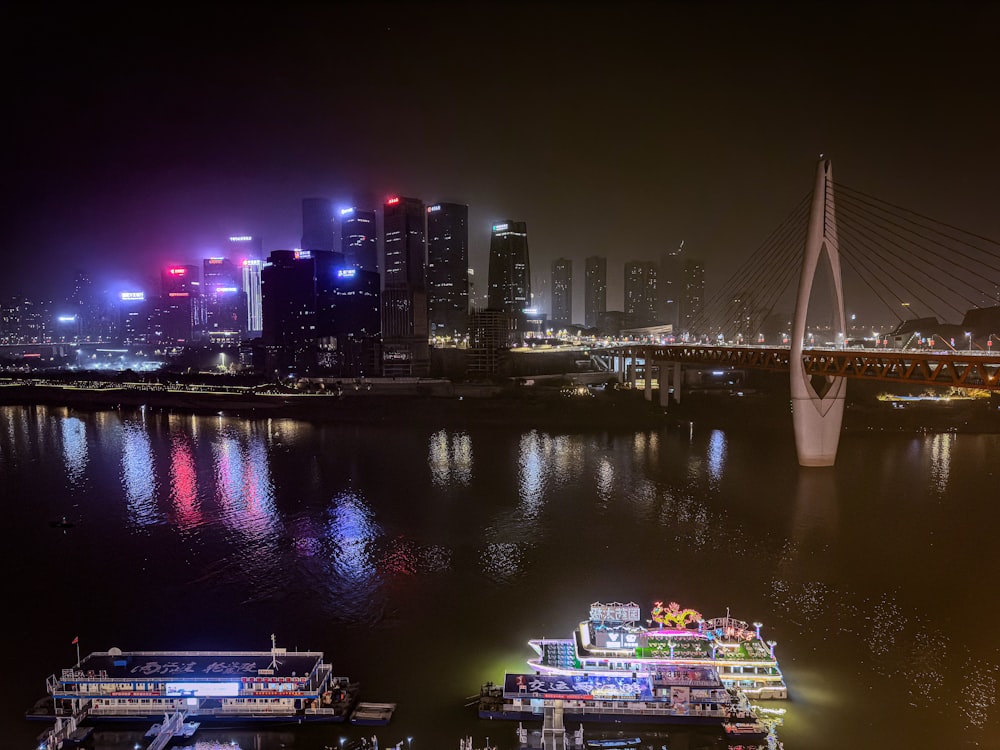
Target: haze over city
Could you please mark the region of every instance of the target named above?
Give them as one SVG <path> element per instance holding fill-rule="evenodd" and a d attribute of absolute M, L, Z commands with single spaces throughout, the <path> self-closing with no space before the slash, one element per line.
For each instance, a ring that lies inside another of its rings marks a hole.
<path fill-rule="evenodd" d="M 527 223 L 534 280 L 547 279 L 551 261 L 562 256 L 575 260 L 575 318 L 582 318 L 583 259 L 591 254 L 609 257 L 608 308 L 621 308 L 623 263 L 651 259 L 679 245 L 705 262 L 708 289 L 723 282 L 808 193 L 819 153 L 832 157 L 840 182 L 987 237 L 1000 236 L 996 204 L 995 100 L 990 35 L 1000 17 L 996 4 L 865 4 L 597 3 L 386 3 L 360 7 L 215 3 L 192 10 L 170 6 L 68 8 L 57 12 L 19 4 L 4 11 L 9 107 L 8 189 L 0 238 L 5 265 L 0 294 L 64 295 L 76 268 L 87 267 L 98 284 L 154 287 L 161 264 L 196 262 L 219 252 L 228 235 L 244 233 L 262 237 L 264 252 L 297 247 L 302 230 L 301 200 L 313 196 L 376 208 L 392 193 L 470 205 L 470 265 L 485 276 L 491 223 L 509 218 Z"/>

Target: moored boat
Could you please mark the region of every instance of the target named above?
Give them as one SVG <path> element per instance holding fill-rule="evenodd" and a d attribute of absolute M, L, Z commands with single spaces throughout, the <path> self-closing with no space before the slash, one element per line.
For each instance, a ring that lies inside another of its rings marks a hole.
<path fill-rule="evenodd" d="M 696 610 L 683 608 L 674 601 L 665 606 L 657 601 L 643 624 L 642 609 L 635 603 L 596 603 L 591 605 L 589 618 L 581 622 L 569 639 L 531 639 L 528 644 L 538 655 L 528 661 L 528 666 L 540 675 L 650 675 L 665 670 L 688 667 L 715 669 L 724 687 L 736 689 L 754 699 L 787 699 L 787 687 L 774 653 L 775 641 L 762 639 L 760 622 L 748 623 L 729 616 L 706 619 Z"/>
<path fill-rule="evenodd" d="M 52 720 L 71 717 L 89 724 L 104 722 L 132 722 L 152 720 L 180 711 L 198 722 L 345 722 L 358 696 L 359 686 L 344 677 L 337 677 L 321 652 L 291 652 L 275 647 L 268 651 L 125 651 L 115 648 L 87 655 L 75 665 L 47 678 L 46 687 L 51 700 L 43 711 L 37 707 L 27 714 L 29 719 Z"/>

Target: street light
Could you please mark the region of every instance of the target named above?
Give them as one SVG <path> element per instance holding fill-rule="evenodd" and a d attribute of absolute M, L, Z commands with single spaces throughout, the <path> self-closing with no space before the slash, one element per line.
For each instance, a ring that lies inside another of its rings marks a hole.
<path fill-rule="evenodd" d="M 972 333 L 970 332 L 966 332 L 965 334 L 969 341 L 969 350 L 971 353 L 972 349 Z"/>
<path fill-rule="evenodd" d="M 408 750 L 410 750 L 410 749 L 412 745 L 412 737 L 409 737 L 408 735 L 407 740 L 408 746 Z"/>

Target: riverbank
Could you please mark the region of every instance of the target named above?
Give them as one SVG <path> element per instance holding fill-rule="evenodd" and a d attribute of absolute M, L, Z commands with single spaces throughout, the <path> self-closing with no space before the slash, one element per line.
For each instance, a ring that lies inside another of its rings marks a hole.
<path fill-rule="evenodd" d="M 93 389 L 34 384 L 0 387 L 0 404 L 60 406 L 83 410 L 144 408 L 159 411 L 201 414 L 221 414 L 231 416 L 293 418 L 324 422 L 379 424 L 408 424 L 431 423 L 448 426 L 503 425 L 557 429 L 645 429 L 664 426 L 671 420 L 657 404 L 646 402 L 640 392 L 608 390 L 582 395 L 566 395 L 557 388 L 534 388 L 500 389 L 493 387 L 456 387 L 452 389 L 433 388 L 422 392 L 413 388 L 382 392 L 361 388 L 320 394 L 195 392 L 187 390 L 149 390 L 133 388 L 107 388 Z"/>

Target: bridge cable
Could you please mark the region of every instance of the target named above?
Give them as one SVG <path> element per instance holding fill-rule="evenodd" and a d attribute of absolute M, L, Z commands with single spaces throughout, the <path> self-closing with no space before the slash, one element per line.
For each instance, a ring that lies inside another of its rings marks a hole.
<path fill-rule="evenodd" d="M 905 259 L 888 247 L 883 247 L 880 255 L 884 260 L 888 255 L 896 258 L 913 270 L 936 282 L 942 287 L 966 302 L 970 307 L 979 307 L 977 303 L 958 290 L 936 278 L 923 268 L 913 262 L 913 258 Z M 900 269 L 902 273 L 957 312 L 964 313 L 961 309 L 947 301 L 942 295 L 929 289 L 904 270 Z M 878 238 L 889 245 L 893 245 L 903 251 L 908 250 L 903 245 L 883 235 L 878 227 L 868 227 L 872 232 L 876 234 Z M 966 285 L 967 282 L 937 265 L 920 259 L 937 269 L 942 273 Z M 845 209 L 841 206 L 842 212 L 845 216 L 850 217 L 857 216 L 849 209 Z M 854 230 L 848 222 L 843 228 L 851 227 L 849 231 Z"/>
<path fill-rule="evenodd" d="M 924 215 L 908 209 L 897 206 L 840 183 L 835 183 L 838 188 L 879 203 L 884 204 L 900 211 L 917 216 L 925 220 L 970 236 L 987 243 L 996 248 L 1000 248 L 1000 242 Z M 967 241 L 944 232 L 932 226 L 928 226 L 909 219 L 910 222 L 941 236 L 959 243 L 976 251 L 994 258 L 1000 257 L 997 250 L 990 250 L 978 247 Z M 854 200 L 864 203 L 887 213 L 891 213 L 887 208 L 869 203 L 855 196 Z M 992 270 L 1000 272 L 1000 268 L 987 264 L 983 261 L 970 257 L 970 259 L 988 266 Z M 955 250 L 942 243 L 935 243 L 951 250 Z M 899 218 L 906 220 L 902 215 L 895 215 Z"/>
<path fill-rule="evenodd" d="M 767 263 L 761 263 L 760 255 L 765 255 L 769 256 L 772 252 L 772 245 L 784 238 L 793 222 L 800 219 L 797 214 L 803 213 L 807 205 L 808 195 L 800 204 L 769 236 L 761 246 L 743 263 L 723 286 L 704 306 L 698 322 L 702 324 L 709 315 L 708 311 L 714 309 L 720 297 L 731 297 L 734 279 L 746 279 L 748 274 L 758 273 L 760 268 Z"/>
<path fill-rule="evenodd" d="M 883 239 L 905 250 L 911 251 L 915 249 L 922 252 L 916 254 L 922 262 L 933 267 L 938 271 L 958 281 L 965 286 L 982 295 L 990 298 L 991 292 L 986 289 L 979 288 L 967 280 L 956 275 L 950 270 L 927 258 L 929 253 L 930 258 L 944 261 L 976 278 L 983 278 L 983 265 L 993 270 L 1000 271 L 989 264 L 977 260 L 948 246 L 943 245 L 928 237 L 920 234 L 892 222 L 885 222 L 891 225 L 916 235 L 918 239 L 923 239 L 938 245 L 951 252 L 956 252 L 978 264 L 978 267 L 970 267 L 934 251 L 907 237 L 891 229 L 878 225 L 878 230 Z M 848 201 L 847 207 L 842 205 L 849 214 L 874 222 L 886 221 L 884 217 L 872 214 L 861 209 L 861 214 L 854 213 L 856 207 Z M 887 238 L 885 234 L 893 235 L 908 244 L 905 248 L 901 245 Z M 966 299 L 970 304 L 979 307 L 975 301 Z M 958 291 L 949 288 L 953 292 L 959 295 Z"/>
<path fill-rule="evenodd" d="M 842 229 L 846 239 L 852 240 L 875 255 L 877 259 L 882 261 L 904 276 L 908 278 L 932 297 L 941 300 L 940 296 L 910 274 L 905 268 L 888 258 L 869 242 L 848 225 L 844 225 Z M 944 316 L 934 308 L 930 302 L 923 300 L 924 304 L 943 322 Z M 951 308 L 961 313 L 956 307 L 945 302 Z M 906 286 L 902 284 L 904 291 L 908 291 Z"/>
<path fill-rule="evenodd" d="M 807 194 L 787 217 L 772 231 L 764 242 L 733 274 L 725 283 L 722 288 L 707 301 L 698 315 L 690 321 L 690 332 L 696 331 L 698 327 L 710 322 L 711 310 L 715 309 L 719 299 L 731 298 L 735 296 L 736 281 L 743 281 L 741 289 L 745 289 L 751 279 L 755 279 L 772 267 L 776 256 L 782 258 L 786 256 L 789 236 L 806 215 L 811 196 Z"/>

